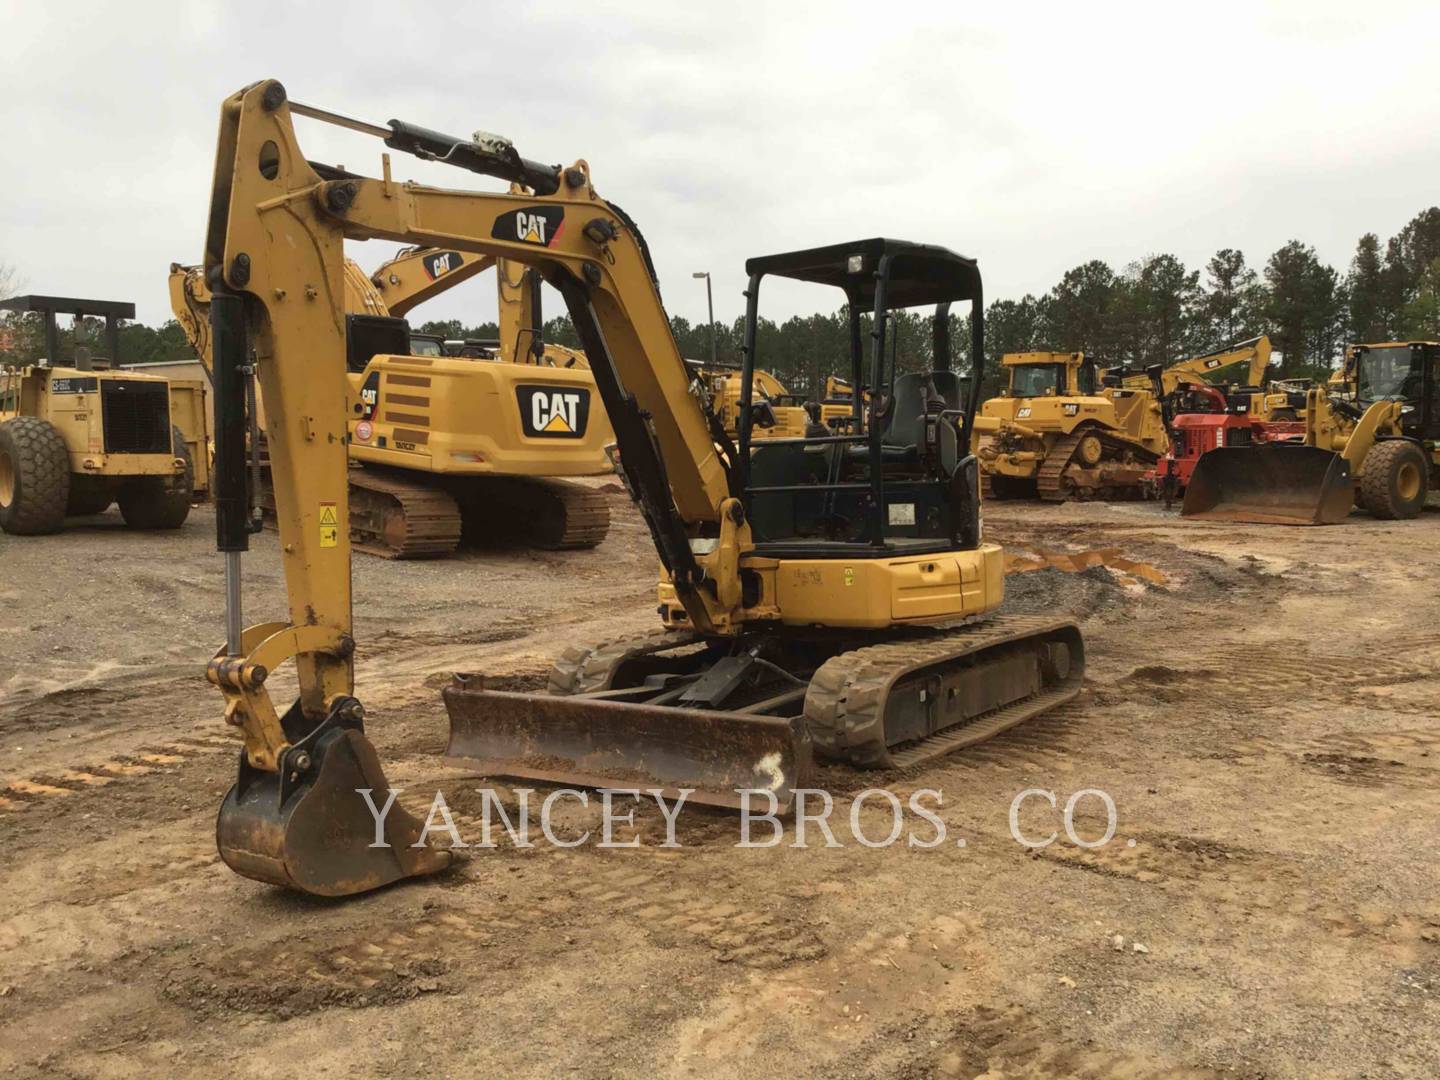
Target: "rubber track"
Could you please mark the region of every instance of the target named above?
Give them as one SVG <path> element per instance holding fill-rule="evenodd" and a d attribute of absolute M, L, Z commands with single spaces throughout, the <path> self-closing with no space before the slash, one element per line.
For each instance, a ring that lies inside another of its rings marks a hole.
<path fill-rule="evenodd" d="M 353 469 L 349 471 L 351 507 L 351 542 L 356 549 L 387 558 L 404 559 L 444 556 L 453 553 L 459 544 L 462 524 L 459 507 L 450 495 L 433 487 L 364 469 Z M 398 548 L 387 542 L 384 536 L 368 531 L 362 517 L 381 509 L 387 503 L 394 505 L 403 515 L 405 530 L 404 538 Z"/>
<path fill-rule="evenodd" d="M 548 693 L 560 696 L 592 692 L 606 689 L 613 671 L 623 661 L 633 656 L 656 652 L 698 641 L 700 636 L 692 632 L 658 629 L 644 633 L 603 641 L 592 646 L 570 646 L 553 665 L 548 682 Z"/>
<path fill-rule="evenodd" d="M 824 663 L 813 676 L 805 700 L 805 719 L 818 744 L 835 745 L 841 732 L 876 725 L 883 714 L 889 688 L 911 670 L 924 668 L 941 661 L 1022 640 L 1069 624 L 1068 620 L 1039 616 L 1001 615 L 929 636 L 882 643 L 843 653 Z M 982 741 L 1077 696 L 1083 682 L 1083 670 L 1053 687 L 890 752 L 892 767 L 908 767 Z M 863 767 L 870 761 L 850 761 Z"/>

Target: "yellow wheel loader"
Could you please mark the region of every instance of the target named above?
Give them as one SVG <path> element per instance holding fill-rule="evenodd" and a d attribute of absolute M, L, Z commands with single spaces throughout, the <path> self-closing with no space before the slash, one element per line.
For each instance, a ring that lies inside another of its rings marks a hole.
<path fill-rule="evenodd" d="M 441 557 L 452 553 L 462 541 L 509 540 L 548 550 L 595 547 L 609 531 L 609 506 L 603 493 L 558 478 L 611 472 L 605 448 L 614 438 L 583 354 L 542 341 L 538 279 L 520 267 L 500 265 L 492 258 L 435 247 L 415 247 L 400 253 L 370 276 L 346 259 L 343 278 L 348 374 L 363 404 L 349 425 L 352 493 L 349 527 L 358 550 L 391 558 Z M 501 340 L 464 355 L 420 354 L 402 313 L 493 266 L 499 282 Z M 170 277 L 171 305 L 208 367 L 210 291 L 201 268 L 172 265 Z M 275 511 L 267 488 L 257 494 L 266 511 Z M 265 431 L 263 394 L 256 427 Z"/>
<path fill-rule="evenodd" d="M 1186 493 L 1181 515 L 1191 518 L 1285 524 L 1333 524 L 1343 521 L 1355 505 L 1382 519 L 1410 519 L 1422 513 L 1430 487 L 1440 478 L 1440 344 L 1429 342 L 1394 342 L 1351 346 L 1352 398 L 1317 387 L 1308 390 L 1303 440 L 1213 449 L 1199 458 Z"/>
<path fill-rule="evenodd" d="M 1123 386 L 1099 387 L 1096 366 L 1081 353 L 1028 352 L 1007 354 L 1001 360 L 1009 375 L 1007 393 L 985 402 L 975 426 L 979 439 L 977 450 L 986 498 L 1039 498 L 1050 502 L 1141 493 L 1145 476 L 1169 446 L 1159 402 L 1152 390 Z"/>
<path fill-rule="evenodd" d="M 67 516 L 98 515 L 117 502 L 126 525 L 139 529 L 177 529 L 188 516 L 197 471 L 185 435 L 172 418 L 171 387 L 164 377 L 111 369 L 110 362 L 118 359 L 118 320 L 134 318 L 133 303 L 28 295 L 0 301 L 0 309 L 40 314 L 44 318 L 48 358 L 42 364 L 0 371 L 0 529 L 19 536 L 59 532 Z M 109 358 L 103 363 L 85 358 L 72 367 L 54 365 L 59 348 L 56 314 L 104 317 Z M 202 450 L 206 441 L 202 430 L 197 443 Z M 197 415 L 203 425 L 203 407 Z"/>
<path fill-rule="evenodd" d="M 596 192 L 583 160 L 564 168 L 524 160 L 508 142 L 478 133 L 472 140 L 393 120 L 385 126 L 294 103 L 273 79 L 246 87 L 223 104 L 203 270 L 213 292 L 210 306 L 217 406 L 217 543 L 226 556 L 226 642 L 208 666 L 245 743 L 237 783 L 226 795 L 216 827 L 222 859 L 245 876 L 327 896 L 440 870 L 449 854 L 419 845 L 416 819 L 391 806 L 386 782 L 354 695 L 346 429 L 365 403 L 347 374 L 342 298 L 346 237 L 422 241 L 532 266 L 565 299 L 615 431 L 630 488 L 688 617 L 690 628 L 628 645 L 577 647 L 560 659 L 546 695 L 491 691 L 460 676 L 443 694 L 452 721 L 448 757 L 486 775 L 691 792 L 691 802 L 734 806 L 745 790 L 771 795 L 781 810 L 810 778 L 814 751 L 858 766 L 904 765 L 975 742 L 1078 694 L 1085 650 L 1077 627 L 1065 618 L 1002 616 L 1003 551 L 981 540 L 976 461 L 967 452 L 977 394 L 953 401 L 956 377 L 941 367 L 874 397 L 860 432 L 812 439 L 751 440 L 759 297 L 764 280 L 787 277 L 840 288 L 854 309 L 870 308 L 875 320 L 867 342 L 854 315 L 852 363 L 874 387 L 893 386 L 883 372 L 891 309 L 936 305 L 944 326 L 951 301 L 970 301 L 974 357 L 983 358 L 983 291 L 974 261 L 941 248 L 879 239 L 751 260 L 737 450 L 717 438 L 659 299 L 655 271 L 636 222 Z M 244 627 L 238 604 L 247 530 L 245 368 L 253 352 L 265 407 L 290 619 Z M 528 195 L 405 184 L 391 178 L 387 154 L 380 179 L 312 163 L 297 144 L 292 117 L 299 114 L 377 136 L 390 148 L 525 185 Z M 278 665 L 294 661 L 299 699 L 277 709 L 267 687 Z"/>

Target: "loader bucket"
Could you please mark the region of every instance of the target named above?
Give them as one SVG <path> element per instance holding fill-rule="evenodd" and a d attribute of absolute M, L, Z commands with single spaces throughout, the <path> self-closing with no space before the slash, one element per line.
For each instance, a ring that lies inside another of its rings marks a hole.
<path fill-rule="evenodd" d="M 1273 444 L 1245 447 L 1226 447 L 1209 450 L 1198 459 L 1186 490 L 1182 510 L 1182 517 L 1228 521 L 1308 525 L 1341 523 L 1348 515 L 1355 499 L 1347 461 L 1338 454 L 1312 446 Z"/>
<path fill-rule="evenodd" d="M 451 723 L 446 762 L 487 775 L 597 788 L 660 790 L 666 798 L 677 798 L 681 789 L 692 789 L 688 802 L 733 809 L 742 807 L 741 788 L 773 792 L 779 812 L 789 810 L 795 789 L 808 783 L 813 751 L 801 718 L 648 705 L 601 699 L 591 695 L 564 696 L 487 691 L 459 676 L 443 693 Z M 752 806 L 769 809 L 763 797 Z"/>
<path fill-rule="evenodd" d="M 217 843 L 222 859 L 240 875 L 319 896 L 342 896 L 370 891 L 406 877 L 431 873 L 451 865 L 451 852 L 415 845 L 422 831 L 421 822 L 395 804 L 384 817 L 383 846 L 378 846 L 376 821 L 360 791 L 367 788 L 377 811 L 384 811 L 391 794 L 374 748 L 357 724 L 342 724 L 331 719 L 283 755 L 280 773 L 252 768 L 242 754 L 239 778 L 224 800 L 217 823 Z M 308 769 L 295 769 L 296 754 L 309 755 Z"/>

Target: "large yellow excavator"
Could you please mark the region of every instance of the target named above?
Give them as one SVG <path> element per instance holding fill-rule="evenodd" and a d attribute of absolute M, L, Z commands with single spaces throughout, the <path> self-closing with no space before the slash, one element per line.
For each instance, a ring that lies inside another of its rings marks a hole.
<path fill-rule="evenodd" d="M 610 472 L 606 449 L 613 436 L 583 354 L 542 340 L 538 278 L 521 266 L 451 249 L 417 246 L 401 252 L 370 276 L 345 259 L 342 287 L 347 335 L 347 371 L 363 403 L 349 426 L 350 457 L 362 467 L 351 471 L 352 501 L 349 526 L 358 550 L 393 558 L 435 557 L 452 553 L 463 539 L 504 539 L 546 549 L 594 547 L 608 533 L 609 509 L 603 493 L 556 478 Z M 500 341 L 457 357 L 421 348 L 402 317 L 415 306 L 493 266 L 499 283 Z M 171 305 L 201 359 L 209 365 L 208 289 L 203 268 L 172 265 L 170 279 Z M 262 394 L 255 413 L 257 430 L 265 430 Z M 273 511 L 267 488 L 257 495 Z"/>
<path fill-rule="evenodd" d="M 1127 389 L 1155 390 L 1162 399 L 1181 391 L 1188 386 L 1212 385 L 1214 380 L 1210 377 L 1240 364 L 1247 364 L 1245 377 L 1240 386 L 1264 388 L 1268 381 L 1267 376 L 1272 350 L 1268 336 L 1261 335 L 1225 347 L 1216 351 L 1177 362 L 1153 374 L 1155 367 L 1144 371 L 1113 369 L 1102 374 L 1102 381 L 1115 383 Z"/>
<path fill-rule="evenodd" d="M 449 247 L 532 266 L 565 300 L 615 430 L 627 480 L 691 627 L 623 645 L 570 650 L 556 665 L 548 695 L 491 691 L 461 676 L 443 693 L 452 723 L 448 756 L 487 775 L 692 792 L 691 802 L 734 807 L 745 790 L 771 794 L 782 810 L 809 778 L 813 751 L 859 766 L 905 766 L 980 740 L 1076 695 L 1085 661 L 1080 631 L 1068 618 L 1002 616 L 1003 551 L 981 540 L 977 470 L 967 449 L 977 394 L 958 400 L 945 337 L 950 302 L 973 303 L 973 356 L 983 359 L 982 280 L 975 262 L 939 247 L 875 239 L 750 260 L 738 447 L 725 437 L 677 350 L 644 239 L 631 218 L 596 192 L 584 160 L 563 168 L 528 161 L 495 135 L 461 139 L 394 119 L 381 127 L 290 101 L 281 83 L 267 79 L 224 101 L 203 268 L 210 288 L 217 417 L 217 541 L 226 558 L 226 642 L 207 668 L 245 742 L 238 778 L 218 814 L 219 853 L 240 874 L 322 895 L 354 893 L 445 866 L 449 854 L 418 845 L 419 821 L 395 807 L 354 694 L 346 428 L 365 403 L 345 371 L 344 239 L 371 238 Z M 852 315 L 852 371 L 869 366 L 874 397 L 856 434 L 751 442 L 759 293 L 770 276 L 830 285 L 875 316 L 867 341 Z M 241 557 L 247 544 L 245 366 L 253 353 L 264 401 L 290 619 L 244 627 L 240 610 Z M 339 124 L 425 158 L 527 185 L 529 195 L 436 188 L 393 179 L 387 154 L 378 179 L 307 161 L 291 123 L 295 114 Z M 937 370 L 898 378 L 884 371 L 891 309 L 937 305 Z M 282 714 L 269 697 L 269 673 L 295 661 L 300 695 Z"/>

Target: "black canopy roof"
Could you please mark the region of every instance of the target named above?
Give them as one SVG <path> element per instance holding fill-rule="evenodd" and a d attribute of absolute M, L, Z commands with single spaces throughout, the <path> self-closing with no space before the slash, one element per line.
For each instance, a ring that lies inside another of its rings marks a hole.
<path fill-rule="evenodd" d="M 0 309 L 21 312 L 48 312 L 86 316 L 95 316 L 132 319 L 136 316 L 134 303 L 126 302 L 47 296 L 31 294 L 0 300 Z"/>
<path fill-rule="evenodd" d="M 745 263 L 748 275 L 774 275 L 839 287 L 856 305 L 874 307 L 875 272 L 882 254 L 892 256 L 887 297 L 890 308 L 901 308 L 982 299 L 981 277 L 976 261 L 939 246 L 882 238 L 873 238 L 805 250 L 752 258 Z M 858 272 L 850 271 L 851 258 L 858 256 L 861 260 Z"/>

